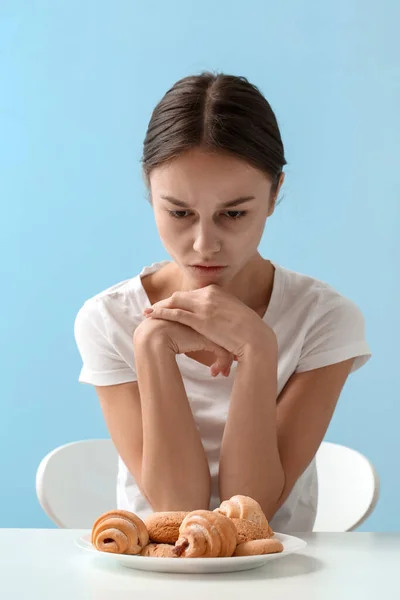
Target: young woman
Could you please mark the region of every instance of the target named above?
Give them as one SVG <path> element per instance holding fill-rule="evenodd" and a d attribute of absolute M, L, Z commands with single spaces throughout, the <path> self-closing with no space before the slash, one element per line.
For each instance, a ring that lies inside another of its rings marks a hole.
<path fill-rule="evenodd" d="M 317 507 L 316 452 L 326 432 L 347 377 L 366 362 L 371 354 L 365 338 L 363 317 L 357 306 L 324 282 L 287 269 L 261 256 L 257 250 L 268 218 L 272 215 L 284 178 L 284 149 L 275 115 L 260 91 L 243 77 L 206 73 L 178 80 L 154 109 L 144 142 L 143 169 L 159 235 L 171 259 L 145 266 L 140 273 L 87 300 L 76 317 L 75 334 L 83 365 L 79 380 L 96 387 L 107 428 L 120 456 L 117 489 L 117 506 L 144 517 L 152 511 L 214 509 L 221 501 L 237 494 L 254 497 L 261 505 L 274 530 L 281 532 L 312 531 Z"/>

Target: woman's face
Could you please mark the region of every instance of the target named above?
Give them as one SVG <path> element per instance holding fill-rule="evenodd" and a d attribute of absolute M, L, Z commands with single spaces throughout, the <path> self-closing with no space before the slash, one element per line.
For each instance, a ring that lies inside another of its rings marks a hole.
<path fill-rule="evenodd" d="M 153 170 L 150 175 L 150 190 L 157 228 L 162 242 L 168 253 L 180 268 L 185 279 L 196 288 L 213 283 L 223 285 L 232 280 L 257 253 L 257 249 L 263 233 L 267 217 L 273 213 L 277 190 L 273 197 L 271 190 L 271 181 L 267 176 L 244 161 L 225 154 L 210 154 L 195 148 L 169 163 Z M 225 267 L 218 271 L 201 270 L 192 267 L 199 264 Z"/>

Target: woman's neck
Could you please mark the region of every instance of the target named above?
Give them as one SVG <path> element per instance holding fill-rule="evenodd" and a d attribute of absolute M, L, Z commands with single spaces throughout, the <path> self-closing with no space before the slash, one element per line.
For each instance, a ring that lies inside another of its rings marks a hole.
<path fill-rule="evenodd" d="M 249 262 L 241 272 L 223 288 L 236 297 L 242 302 L 257 312 L 264 314 L 268 306 L 273 288 L 275 268 L 270 261 L 265 259 L 258 254 L 254 259 Z M 143 283 L 148 294 L 149 298 L 152 303 L 170 297 L 175 291 L 188 291 L 196 289 L 191 281 L 187 280 L 179 267 L 175 262 L 171 262 L 160 269 L 151 275 L 144 278 Z"/>

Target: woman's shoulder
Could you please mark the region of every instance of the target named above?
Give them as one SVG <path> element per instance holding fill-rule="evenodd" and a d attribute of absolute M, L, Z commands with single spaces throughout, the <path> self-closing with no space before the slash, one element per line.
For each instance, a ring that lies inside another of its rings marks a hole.
<path fill-rule="evenodd" d="M 134 276 L 114 284 L 91 296 L 85 300 L 78 311 L 78 315 L 82 318 L 98 321 L 105 317 L 125 321 L 131 321 L 142 315 L 143 309 L 147 307 L 149 302 L 146 290 L 143 284 L 143 278 L 147 278 L 146 279 L 170 261 L 162 261 L 144 267 Z"/>
<path fill-rule="evenodd" d="M 313 348 L 313 353 L 319 352 L 327 356 L 338 348 L 365 355 L 365 359 L 371 354 L 365 338 L 366 334 L 365 318 L 359 306 L 350 298 L 325 281 L 315 277 L 280 267 L 284 286 L 279 317 L 280 324 L 288 332 L 295 330 L 304 340 L 303 353 L 312 352 L 306 348 Z"/>
<path fill-rule="evenodd" d="M 331 338 L 334 331 L 339 345 L 345 338 L 349 338 L 349 345 L 353 338 L 357 341 L 365 339 L 366 324 L 364 315 L 359 305 L 352 299 L 322 279 L 278 266 L 281 280 L 281 292 L 278 312 L 274 324 L 293 336 L 294 332 L 305 340 L 314 339 L 320 343 L 323 338 Z"/>
<path fill-rule="evenodd" d="M 295 338 L 301 340 L 301 351 L 296 368 L 297 372 L 306 371 L 349 359 L 354 358 L 352 370 L 355 371 L 367 362 L 371 355 L 371 351 L 366 338 L 366 329 L 364 316 L 359 306 L 352 300 L 327 282 L 315 277 L 280 267 L 280 271 L 284 284 L 279 317 L 280 329 L 284 338 L 292 345 Z"/>
<path fill-rule="evenodd" d="M 312 308 L 323 305 L 327 308 L 336 305 L 350 306 L 355 304 L 352 300 L 329 283 L 314 276 L 297 271 L 291 270 L 280 265 L 275 265 L 275 268 L 279 270 L 282 288 L 282 305 L 292 311 L 295 306 Z"/>

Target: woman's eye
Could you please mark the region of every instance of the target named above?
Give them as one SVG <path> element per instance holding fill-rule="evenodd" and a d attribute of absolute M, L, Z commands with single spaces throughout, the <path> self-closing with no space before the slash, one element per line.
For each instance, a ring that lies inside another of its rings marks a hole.
<path fill-rule="evenodd" d="M 187 211 L 169 211 L 169 213 L 173 218 L 180 219 L 185 218 L 186 214 L 184 214 L 189 212 Z"/>
<path fill-rule="evenodd" d="M 231 215 L 227 218 L 229 218 L 233 220 L 237 220 L 245 216 L 247 212 L 248 211 L 227 211 L 226 215 L 227 214 Z"/>
<path fill-rule="evenodd" d="M 247 211 L 228 211 L 225 213 L 223 213 L 223 216 L 227 216 L 228 219 L 233 220 L 237 220 L 243 217 L 247 214 Z M 189 212 L 190 211 L 169 211 L 169 214 L 174 218 L 178 219 L 182 219 L 186 218 Z"/>

